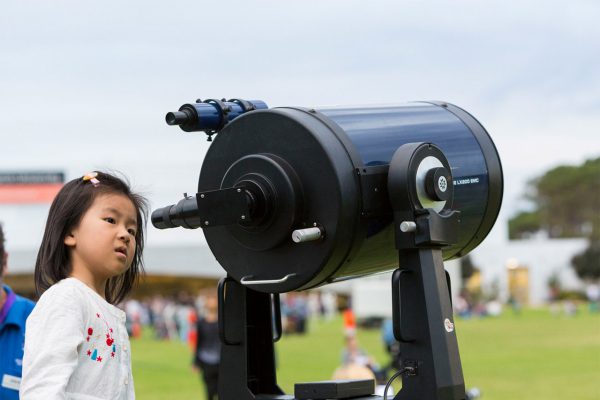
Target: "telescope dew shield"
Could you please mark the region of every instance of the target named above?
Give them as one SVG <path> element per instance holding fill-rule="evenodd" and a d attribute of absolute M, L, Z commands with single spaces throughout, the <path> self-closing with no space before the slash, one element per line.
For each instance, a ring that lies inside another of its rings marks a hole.
<path fill-rule="evenodd" d="M 443 152 L 448 163 L 447 167 L 429 159 L 416 177 L 421 180 L 423 207 L 440 210 L 450 205 L 462 215 L 457 243 L 443 248 L 443 258 L 449 259 L 465 255 L 482 241 L 491 229 L 500 209 L 503 181 L 499 157 L 491 139 L 480 123 L 462 109 L 445 103 L 412 103 L 404 106 L 345 108 L 333 108 L 316 110 L 290 107 L 254 111 L 239 116 L 226 125 L 210 147 L 203 162 L 198 184 L 198 192 L 243 187 L 255 206 L 252 223 L 241 221 L 205 230 L 206 241 L 217 260 L 232 278 L 255 290 L 271 293 L 305 289 L 337 281 L 397 268 L 398 262 L 394 241 L 394 228 L 392 208 L 388 196 L 387 173 L 392 156 L 399 147 L 408 143 L 432 143 Z M 311 228 L 319 227 L 320 236 Z"/>

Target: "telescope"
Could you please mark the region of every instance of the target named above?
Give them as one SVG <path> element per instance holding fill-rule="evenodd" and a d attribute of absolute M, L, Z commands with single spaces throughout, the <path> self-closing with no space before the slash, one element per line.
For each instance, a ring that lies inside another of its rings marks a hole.
<path fill-rule="evenodd" d="M 268 108 L 262 100 L 210 99 L 187 104 L 166 115 L 166 122 L 187 132 L 205 131 L 212 142 L 201 165 L 197 193 L 151 213 L 155 228 L 202 228 L 210 250 L 228 275 L 219 284 L 219 332 L 222 344 L 219 390 L 220 399 L 308 399 L 343 398 L 348 395 L 333 395 L 325 383 L 296 385 L 295 396 L 287 395 L 277 386 L 273 342 L 282 337 L 278 294 L 309 289 L 344 280 L 392 270 L 393 332 L 400 345 L 403 360 L 402 389 L 394 399 L 457 400 L 466 398 L 452 310 L 449 278 L 442 261 L 464 256 L 480 244 L 492 228 L 500 211 L 503 189 L 502 169 L 498 153 L 486 129 L 467 111 L 446 102 L 416 102 L 400 105 L 315 108 L 293 107 Z M 371 390 L 348 392 L 355 398 L 376 398 Z"/>

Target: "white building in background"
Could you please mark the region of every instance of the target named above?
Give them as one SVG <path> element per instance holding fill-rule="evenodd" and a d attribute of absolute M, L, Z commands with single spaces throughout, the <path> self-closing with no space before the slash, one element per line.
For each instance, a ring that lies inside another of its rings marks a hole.
<path fill-rule="evenodd" d="M 392 272 L 379 274 L 364 278 L 332 285 L 329 286 L 343 285 L 346 282 L 348 291 L 352 297 L 352 306 L 355 316 L 360 319 L 367 318 L 392 318 L 392 290 L 391 286 Z M 451 281 L 452 298 L 457 298 L 461 287 L 460 270 L 460 263 L 456 260 L 452 260 L 444 263 L 446 271 L 448 271 Z"/>
<path fill-rule="evenodd" d="M 523 291 L 529 306 L 542 306 L 549 298 L 548 281 L 554 276 L 558 278 L 562 289 L 585 292 L 585 285 L 576 275 L 571 265 L 571 258 L 587 248 L 587 239 L 559 239 L 535 238 L 530 240 L 502 241 L 485 241 L 470 254 L 474 265 L 480 270 L 480 275 L 482 290 L 488 293 L 497 287 L 500 302 L 506 302 L 510 298 L 509 277 L 518 269 Z M 387 318 L 392 316 L 391 295 L 391 272 L 361 279 L 329 285 L 339 291 L 352 294 L 352 306 L 357 318 L 367 318 L 372 317 Z M 445 261 L 445 267 L 451 276 L 453 300 L 457 297 L 462 286 L 459 260 Z"/>
<path fill-rule="evenodd" d="M 481 272 L 483 289 L 489 289 L 492 285 L 497 284 L 500 291 L 500 299 L 506 301 L 509 296 L 509 274 L 511 269 L 519 268 L 524 270 L 528 276 L 527 291 L 530 305 L 535 306 L 541 305 L 549 299 L 549 293 L 548 282 L 553 276 L 557 277 L 563 290 L 577 290 L 584 291 L 585 285 L 576 275 L 571 265 L 571 259 L 577 254 L 585 250 L 588 244 L 587 240 L 582 238 L 570 239 L 552 239 L 537 237 L 532 239 L 497 242 L 484 242 L 471 253 L 473 263 Z"/>

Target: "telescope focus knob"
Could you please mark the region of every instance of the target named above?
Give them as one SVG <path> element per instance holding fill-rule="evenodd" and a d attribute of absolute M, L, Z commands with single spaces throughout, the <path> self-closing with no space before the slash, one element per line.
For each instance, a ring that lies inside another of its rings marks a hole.
<path fill-rule="evenodd" d="M 451 176 L 446 168 L 442 167 L 436 167 L 438 168 L 433 168 L 428 171 L 425 178 L 425 190 L 429 198 L 434 201 L 445 201 L 450 199 L 451 194 L 450 185 L 452 185 Z"/>

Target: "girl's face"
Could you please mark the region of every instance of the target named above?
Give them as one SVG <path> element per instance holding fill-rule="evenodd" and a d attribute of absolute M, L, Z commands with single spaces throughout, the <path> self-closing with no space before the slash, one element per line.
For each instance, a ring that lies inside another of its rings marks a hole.
<path fill-rule="evenodd" d="M 135 254 L 137 223 L 136 210 L 134 205 L 130 199 L 123 195 L 117 194 L 104 194 L 96 197 L 90 208 L 86 211 L 77 227 L 66 235 L 64 242 L 70 249 L 72 271 L 83 271 L 91 275 L 94 279 L 103 280 L 116 276 L 126 271 L 130 266 Z"/>

